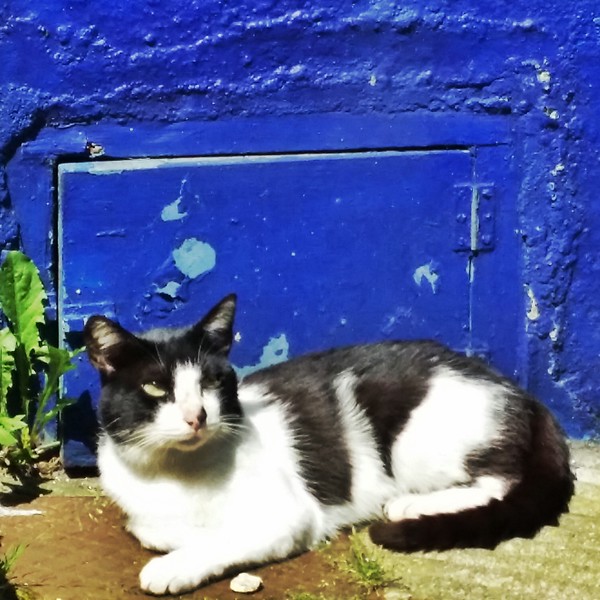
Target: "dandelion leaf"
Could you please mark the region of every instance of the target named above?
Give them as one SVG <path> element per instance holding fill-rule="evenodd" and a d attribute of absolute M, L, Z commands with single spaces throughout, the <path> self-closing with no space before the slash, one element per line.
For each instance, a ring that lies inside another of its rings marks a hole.
<path fill-rule="evenodd" d="M 40 334 L 37 326 L 44 323 L 44 303 L 47 297 L 37 268 L 31 260 L 19 251 L 12 251 L 7 254 L 5 261 L 0 269 L 0 303 L 5 316 L 9 320 L 18 343 L 24 350 L 29 359 L 32 352 L 40 348 Z"/>

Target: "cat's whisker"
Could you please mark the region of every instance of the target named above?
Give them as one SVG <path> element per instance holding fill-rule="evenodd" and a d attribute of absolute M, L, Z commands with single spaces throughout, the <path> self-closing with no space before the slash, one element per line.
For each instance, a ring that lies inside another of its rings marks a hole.
<path fill-rule="evenodd" d="M 120 419 L 121 420 L 119 415 L 116 416 L 116 417 L 104 425 L 105 428 L 111 428 L 119 423 Z"/>
<path fill-rule="evenodd" d="M 221 423 L 221 432 L 225 435 L 229 434 L 236 435 L 240 435 L 249 431 L 250 431 L 250 427 L 242 424 L 232 423 Z"/>
<path fill-rule="evenodd" d="M 166 371 L 166 367 L 165 362 L 164 362 L 160 352 L 158 343 L 154 341 L 155 352 L 156 350 L 156 355 L 159 365 Z"/>

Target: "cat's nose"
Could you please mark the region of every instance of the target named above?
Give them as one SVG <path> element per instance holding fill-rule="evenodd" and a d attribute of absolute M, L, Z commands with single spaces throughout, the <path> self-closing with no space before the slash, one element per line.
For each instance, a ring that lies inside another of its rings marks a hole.
<path fill-rule="evenodd" d="M 198 431 L 202 427 L 203 427 L 206 422 L 207 418 L 207 414 L 204 408 L 202 408 L 199 414 L 192 418 L 186 420 L 187 424 L 191 426 L 194 431 Z"/>

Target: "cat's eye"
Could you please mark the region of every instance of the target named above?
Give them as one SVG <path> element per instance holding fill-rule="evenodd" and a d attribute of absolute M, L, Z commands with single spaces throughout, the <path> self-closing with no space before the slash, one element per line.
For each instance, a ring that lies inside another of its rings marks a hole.
<path fill-rule="evenodd" d="M 145 383 L 141 385 L 141 388 L 144 393 L 153 398 L 163 398 L 167 396 L 168 392 L 165 388 L 161 386 L 156 382 L 152 381 L 152 382 Z"/>

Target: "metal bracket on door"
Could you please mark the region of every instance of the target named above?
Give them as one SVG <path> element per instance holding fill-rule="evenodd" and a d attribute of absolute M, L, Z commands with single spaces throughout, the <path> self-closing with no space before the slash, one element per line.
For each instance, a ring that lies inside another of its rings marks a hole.
<path fill-rule="evenodd" d="M 495 219 L 494 186 L 490 184 L 459 184 L 454 187 L 456 233 L 454 250 L 458 252 L 468 252 L 474 254 L 493 250 L 495 246 Z"/>

